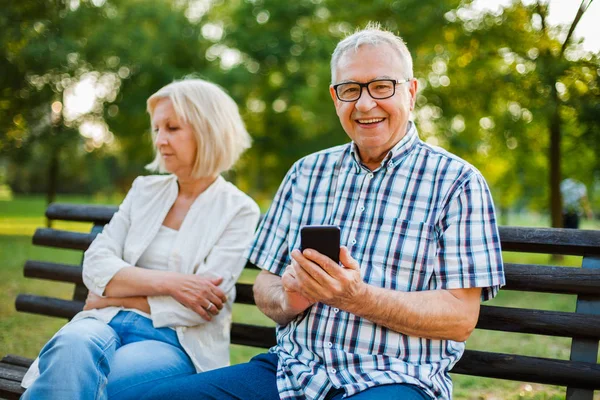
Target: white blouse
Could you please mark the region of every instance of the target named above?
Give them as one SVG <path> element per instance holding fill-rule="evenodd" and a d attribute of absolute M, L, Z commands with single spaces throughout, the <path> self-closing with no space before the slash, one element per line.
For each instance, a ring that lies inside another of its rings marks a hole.
<path fill-rule="evenodd" d="M 161 225 L 158 232 L 150 244 L 138 260 L 137 266 L 143 268 L 164 271 L 168 270 L 168 260 L 171 254 L 177 233 L 177 230 Z M 151 315 L 143 311 L 136 309 L 124 308 L 124 310 L 134 312 L 147 318 L 152 319 Z M 193 355 L 187 354 L 191 357 Z"/>
<path fill-rule="evenodd" d="M 226 294 L 228 299 L 220 313 L 208 322 L 169 296 L 148 296 L 153 327 L 174 327 L 180 343 L 192 360 L 198 373 L 228 365 L 232 306 L 235 295 L 235 284 L 246 262 L 244 252 L 252 239 L 259 217 L 259 208 L 253 200 L 230 183 L 219 176 L 214 183 L 198 196 L 191 206 L 179 230 L 175 232 L 175 238 L 166 264 L 167 270 L 213 278 L 224 277 L 220 287 Z M 177 178 L 173 175 L 138 177 L 117 212 L 85 252 L 82 275 L 84 283 L 91 292 L 103 296 L 106 285 L 121 268 L 139 265 L 140 260 L 158 234 L 168 212 L 177 198 L 178 190 Z M 107 323 L 123 308 L 117 306 L 79 312 L 72 321 L 91 316 Z M 39 375 L 37 358 L 24 377 L 21 386 L 28 387 Z"/>

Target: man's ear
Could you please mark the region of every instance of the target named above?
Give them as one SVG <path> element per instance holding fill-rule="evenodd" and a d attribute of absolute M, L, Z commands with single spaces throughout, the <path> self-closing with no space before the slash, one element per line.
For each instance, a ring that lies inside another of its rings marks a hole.
<path fill-rule="evenodd" d="M 336 95 L 335 90 L 332 85 L 329 86 L 330 95 L 337 109 L 338 101 L 340 100 L 338 100 Z"/>
<path fill-rule="evenodd" d="M 416 99 L 418 88 L 418 80 L 414 77 L 409 83 L 409 92 L 411 96 L 411 101 L 410 110 L 413 111 L 415 107 Z"/>

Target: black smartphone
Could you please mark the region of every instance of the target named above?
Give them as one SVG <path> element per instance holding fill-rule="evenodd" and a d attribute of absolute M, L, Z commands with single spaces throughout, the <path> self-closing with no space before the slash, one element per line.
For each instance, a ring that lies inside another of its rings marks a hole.
<path fill-rule="evenodd" d="M 309 249 L 313 249 L 325 255 L 337 263 L 339 263 L 340 239 L 340 229 L 338 226 L 328 225 L 310 225 L 301 228 L 301 250 Z"/>

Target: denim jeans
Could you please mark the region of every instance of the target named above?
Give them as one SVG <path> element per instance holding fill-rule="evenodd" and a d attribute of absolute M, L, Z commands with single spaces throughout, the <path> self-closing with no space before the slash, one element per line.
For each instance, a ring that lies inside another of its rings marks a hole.
<path fill-rule="evenodd" d="M 148 389 L 163 379 L 195 374 L 195 369 L 192 362 L 180 345 L 175 331 L 169 328 L 154 328 L 151 320 L 133 312 L 121 311 L 108 324 L 92 318 L 85 318 L 66 325 L 44 346 L 39 357 L 40 376 L 27 390 L 21 398 L 38 400 L 53 399 L 137 399 Z"/>
<path fill-rule="evenodd" d="M 140 400 L 156 400 L 169 399 L 173 400 L 186 399 L 219 400 L 279 400 L 276 379 L 278 358 L 274 353 L 258 354 L 247 363 L 241 364 L 165 381 L 152 387 Z M 358 393 L 348 399 L 365 400 L 396 399 L 409 400 L 430 400 L 429 396 L 416 386 L 405 384 L 390 384 L 371 388 Z M 327 394 L 326 400 L 341 400 L 345 392 L 334 389 Z"/>

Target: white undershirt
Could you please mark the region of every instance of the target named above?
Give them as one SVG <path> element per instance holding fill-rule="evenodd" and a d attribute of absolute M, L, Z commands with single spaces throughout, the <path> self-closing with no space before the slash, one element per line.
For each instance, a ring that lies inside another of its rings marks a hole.
<path fill-rule="evenodd" d="M 159 270 L 164 271 L 168 270 L 168 260 L 171 253 L 176 236 L 178 232 L 177 230 L 161 225 L 157 234 L 140 257 L 137 263 L 138 267 L 154 270 Z M 135 312 L 145 317 L 151 319 L 150 315 L 140 310 L 134 309 L 126 309 L 126 310 Z"/>

